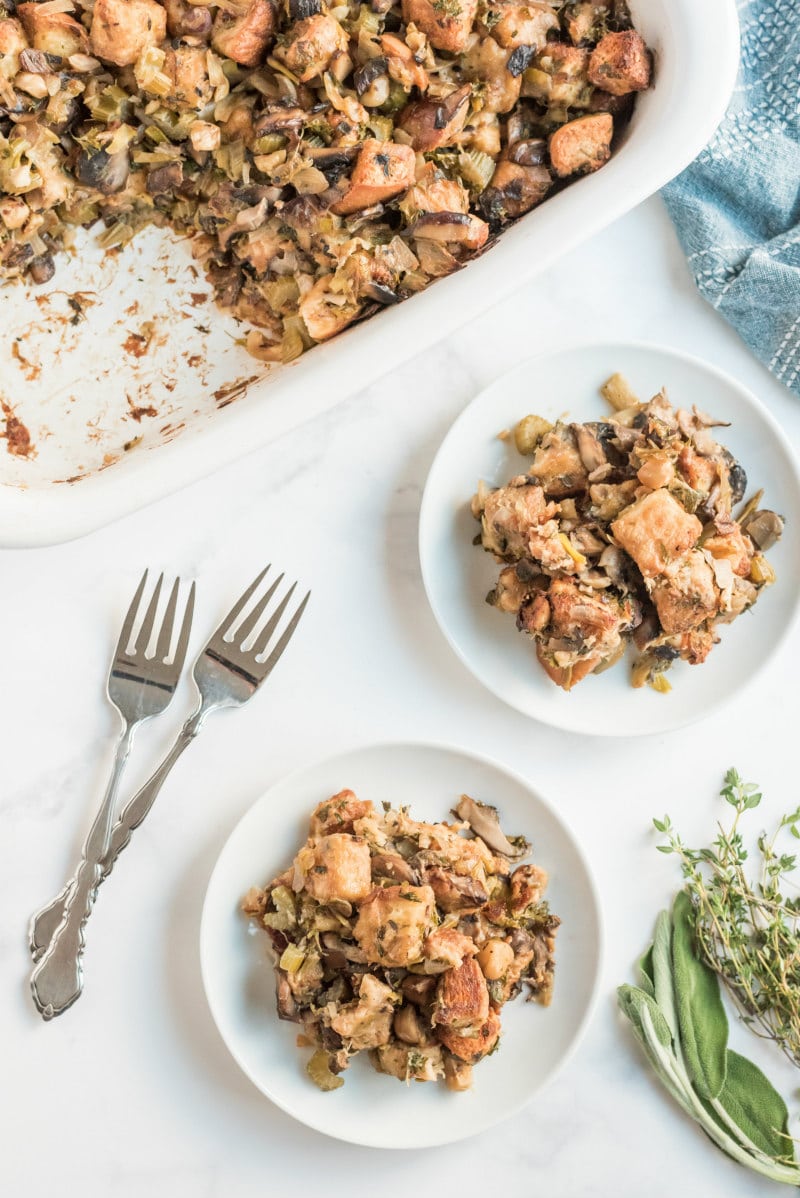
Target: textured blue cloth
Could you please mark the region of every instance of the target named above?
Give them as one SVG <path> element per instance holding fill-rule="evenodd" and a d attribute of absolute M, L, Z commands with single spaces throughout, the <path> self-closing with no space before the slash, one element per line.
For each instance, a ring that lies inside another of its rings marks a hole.
<path fill-rule="evenodd" d="M 710 144 L 684 172 L 664 189 L 663 195 L 701 294 L 727 319 L 776 377 L 800 395 L 800 0 L 741 0 L 739 7 L 742 36 L 742 57 L 739 77 L 728 112 Z M 713 70 L 713 47 L 709 47 L 709 69 Z"/>

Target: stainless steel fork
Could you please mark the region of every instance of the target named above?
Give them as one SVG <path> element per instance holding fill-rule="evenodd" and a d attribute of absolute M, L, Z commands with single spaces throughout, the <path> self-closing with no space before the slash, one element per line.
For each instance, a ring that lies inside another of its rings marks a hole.
<path fill-rule="evenodd" d="M 187 720 L 162 762 L 148 781 L 123 809 L 111 832 L 109 848 L 105 859 L 104 876 L 108 875 L 119 855 L 129 842 L 132 834 L 149 812 L 167 776 L 177 760 L 197 735 L 208 715 L 215 710 L 240 706 L 248 701 L 273 670 L 292 637 L 307 605 L 311 591 L 307 592 L 290 616 L 282 631 L 279 627 L 296 587 L 294 582 L 271 612 L 268 608 L 284 577 L 282 573 L 241 620 L 244 609 L 256 594 L 271 567 L 267 566 L 256 578 L 215 631 L 194 665 L 193 677 L 199 693 L 198 707 Z M 266 613 L 268 617 L 262 628 L 258 626 Z"/>
<path fill-rule="evenodd" d="M 73 1003 L 82 990 L 83 930 L 94 903 L 110 839 L 117 789 L 139 724 L 163 711 L 170 703 L 182 670 L 191 628 L 195 590 L 192 583 L 174 655 L 170 653 L 181 579 L 174 583 L 157 636 L 154 653 L 149 657 L 147 652 L 154 633 L 163 574 L 158 579 L 132 650 L 128 650 L 142 601 L 149 572 L 145 571 L 125 619 L 108 678 L 107 695 L 123 722 L 105 795 L 86 839 L 76 873 L 60 894 L 32 917 L 29 934 L 31 952 L 38 963 L 30 979 L 34 1001 L 45 1019 L 58 1015 Z"/>

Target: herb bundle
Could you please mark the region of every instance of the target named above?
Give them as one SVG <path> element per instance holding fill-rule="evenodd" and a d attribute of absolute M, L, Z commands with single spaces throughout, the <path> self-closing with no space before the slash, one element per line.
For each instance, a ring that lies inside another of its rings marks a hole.
<path fill-rule="evenodd" d="M 788 878 L 796 866 L 796 855 L 779 851 L 778 840 L 782 832 L 800 840 L 800 808 L 782 818 L 771 838 L 762 832 L 757 843 L 761 861 L 754 867 L 755 882 L 747 877 L 748 854 L 738 825 L 743 814 L 757 807 L 763 797 L 754 785 L 744 783 L 735 769 L 728 770 L 721 795 L 736 813 L 729 828 L 720 827 L 711 848 L 688 849 L 674 830 L 668 815 L 653 825 L 669 839 L 659 850 L 679 856 L 687 894 L 691 900 L 694 930 L 700 955 L 724 982 L 745 1023 L 758 1034 L 775 1042 L 793 1063 L 800 1066 L 800 896 L 784 894 Z"/>
<path fill-rule="evenodd" d="M 797 858 L 777 847 L 781 833 L 800 839 L 800 808 L 782 818 L 771 837 L 762 832 L 757 841 L 759 858 L 752 866 L 740 827 L 741 816 L 760 805 L 762 794 L 730 768 L 721 795 L 735 812 L 728 829 L 719 824 L 716 840 L 707 848 L 689 849 L 675 831 L 668 815 L 652 822 L 668 839 L 658 850 L 679 856 L 685 885 L 676 897 L 671 911 L 659 914 L 653 943 L 640 962 L 640 987 L 625 985 L 618 988 L 619 1003 L 665 1087 L 714 1142 L 733 1159 L 774 1180 L 800 1186 L 800 1175 L 784 1101 L 758 1067 L 728 1048 L 728 1023 L 721 997 L 720 981 L 725 985 L 744 1023 L 759 1035 L 774 1041 L 794 1064 L 800 1065 L 800 897 L 784 893 Z"/>
<path fill-rule="evenodd" d="M 800 1186 L 800 1168 L 795 1159 L 793 1142 L 788 1132 L 788 1111 L 781 1097 L 756 1065 L 728 1048 L 728 1024 L 716 974 L 696 952 L 691 898 L 684 892 L 678 892 L 671 913 L 663 911 L 657 919 L 654 941 L 640 963 L 640 986 L 623 985 L 618 988 L 619 1004 L 664 1086 L 684 1110 L 727 1155 L 747 1167 L 775 1181 Z"/>

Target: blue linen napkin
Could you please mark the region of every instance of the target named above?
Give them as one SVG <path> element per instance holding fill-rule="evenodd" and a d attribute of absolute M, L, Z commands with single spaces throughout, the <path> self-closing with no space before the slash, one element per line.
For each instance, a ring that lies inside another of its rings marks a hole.
<path fill-rule="evenodd" d="M 800 395 L 800 0 L 739 0 L 742 46 L 740 73 L 729 109 L 714 137 L 697 159 L 662 192 L 700 292 L 732 325 L 777 378 Z M 713 54 L 709 55 L 709 68 L 713 70 Z"/>

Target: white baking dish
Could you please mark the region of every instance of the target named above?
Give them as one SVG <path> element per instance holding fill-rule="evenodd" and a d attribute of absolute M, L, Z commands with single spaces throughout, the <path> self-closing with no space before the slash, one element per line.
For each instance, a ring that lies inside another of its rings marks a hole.
<path fill-rule="evenodd" d="M 608 165 L 545 202 L 510 229 L 493 249 L 464 270 L 314 350 L 289 367 L 272 368 L 266 376 L 235 340 L 241 331 L 202 297 L 209 289 L 193 269 L 187 247 L 154 230 L 146 232 L 119 256 L 103 259 L 84 235 L 71 262 L 62 262 L 51 284 L 32 292 L 11 285 L 0 294 L 0 400 L 3 412 L 30 432 L 29 452 L 11 452 L 26 449 L 23 430 L 0 442 L 0 546 L 33 546 L 69 540 L 173 491 L 314 416 L 451 331 L 552 264 L 555 259 L 648 197 L 688 164 L 708 141 L 724 112 L 735 79 L 739 50 L 736 0 L 630 0 L 635 23 L 656 54 L 655 86 L 640 98 L 625 139 Z"/>

